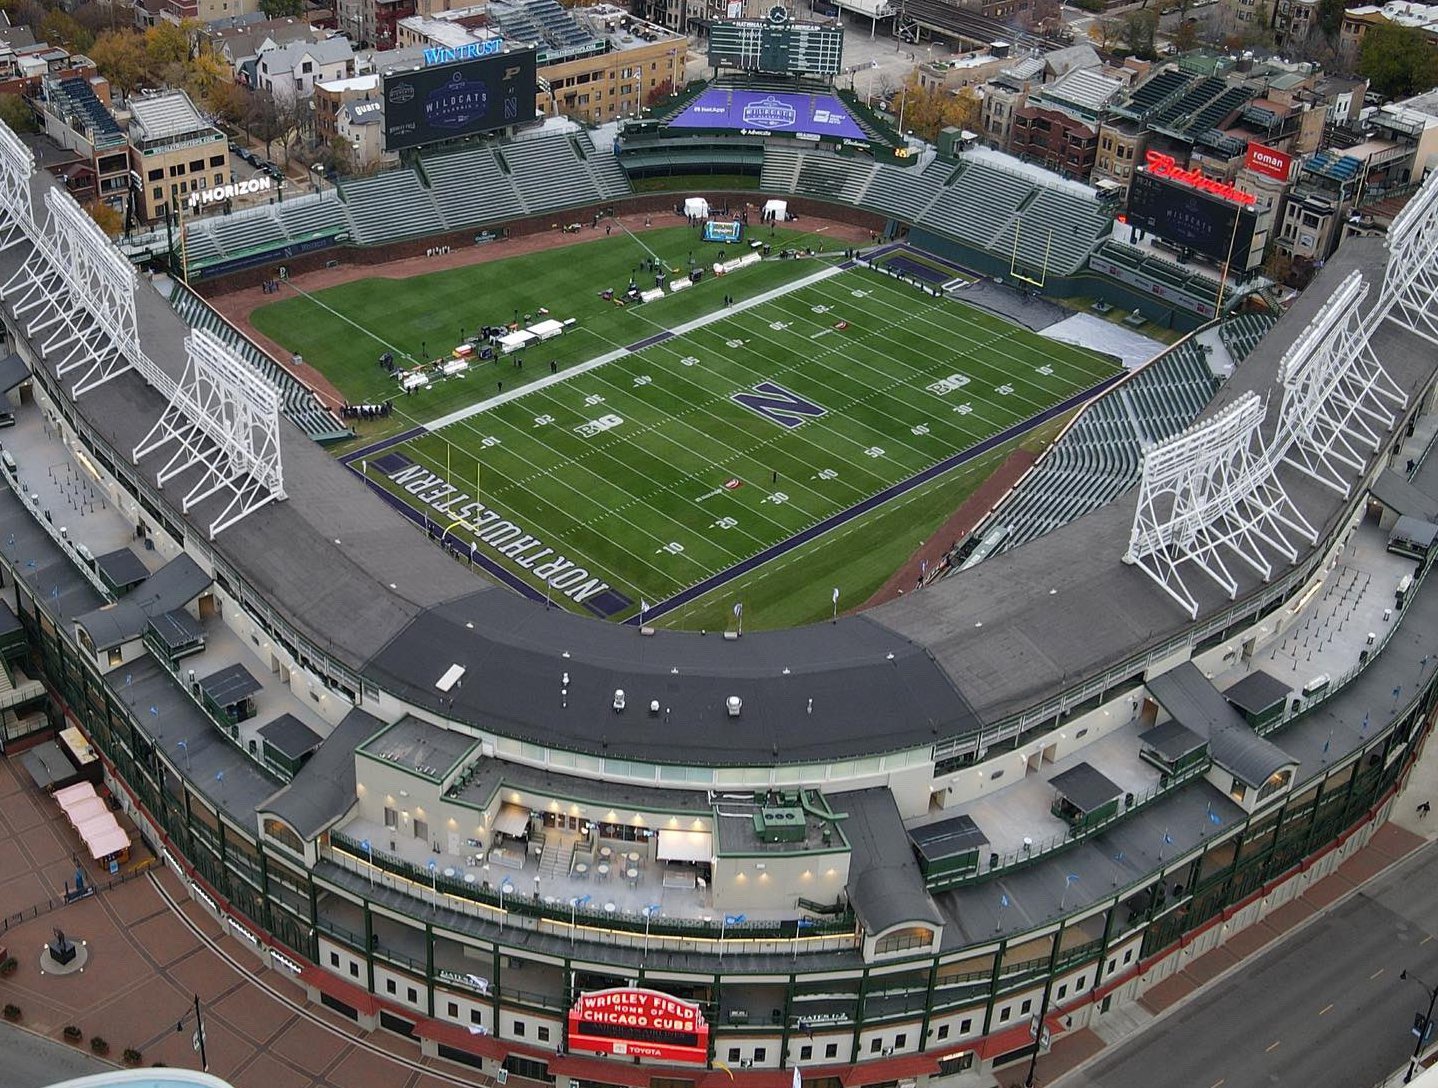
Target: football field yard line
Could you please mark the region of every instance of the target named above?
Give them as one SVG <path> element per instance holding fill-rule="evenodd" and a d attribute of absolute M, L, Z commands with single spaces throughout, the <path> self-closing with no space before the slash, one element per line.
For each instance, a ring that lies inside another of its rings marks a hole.
<path fill-rule="evenodd" d="M 867 288 L 862 298 L 844 294 L 841 267 L 830 267 L 666 330 L 635 306 L 634 316 L 661 332 L 443 416 L 429 430 L 482 466 L 481 484 L 511 518 L 527 517 L 536 507 L 553 511 L 567 528 L 552 534 L 569 552 L 652 601 L 649 618 L 674 610 L 835 531 L 838 539 L 854 531 L 853 520 L 881 507 L 910 502 L 920 488 L 1046 420 L 1109 379 L 1073 348 L 1039 356 L 1022 327 L 973 320 L 971 307 L 856 272 L 849 281 Z M 766 379 L 783 383 L 792 376 L 794 391 L 826 408 L 828 416 L 763 434 L 764 416 L 731 404 L 732 395 Z M 624 415 L 624 426 L 582 441 L 572 433 L 586 410 Z M 664 534 L 672 525 L 684 575 L 662 569 L 636 545 L 644 539 L 666 552 Z M 949 399 L 928 387 L 955 371 L 971 378 Z M 719 493 L 711 468 L 749 482 L 754 487 Z M 1055 371 L 1039 376 L 1034 361 L 1048 359 Z M 525 423 L 539 414 L 554 421 L 531 429 Z M 596 381 L 557 387 L 592 371 Z M 603 393 L 595 405 L 565 404 Z M 486 426 L 501 442 L 483 447 Z M 534 519 L 542 531 L 553 525 L 542 513 Z M 771 491 L 761 475 L 780 473 Z M 839 470 L 817 485 L 819 469 Z M 881 457 L 863 456 L 873 447 L 886 448 Z M 959 414 L 954 401 L 966 402 L 973 410 Z M 779 490 L 790 497 L 768 508 Z M 849 320 L 848 336 L 832 326 Z M 533 392 L 523 408 L 509 405 Z M 651 381 L 633 382 L 652 368 Z"/>
<path fill-rule="evenodd" d="M 702 412 L 718 423 L 723 423 L 725 432 L 731 432 L 736 429 L 711 413 L 700 403 L 691 402 L 685 410 L 649 426 L 656 430 L 671 420 L 688 429 L 705 441 L 721 446 L 728 451 L 728 455 L 714 459 L 714 465 L 722 465 L 736 459 L 751 461 L 764 472 L 774 472 L 772 464 L 759 457 L 756 451 L 768 446 L 785 436 L 782 430 L 759 441 L 755 446 L 746 448 L 734 446 L 714 434 L 701 430 L 685 419 L 686 415 Z M 696 389 L 712 401 L 717 400 L 712 393 L 703 386 L 688 380 L 677 374 L 666 373 L 665 378 L 675 377 Z M 610 383 L 620 395 L 637 396 L 602 374 L 600 379 Z M 832 505 L 832 500 L 805 485 L 804 489 L 826 506 Z M 678 444 L 678 439 L 669 440 Z M 761 480 L 757 485 L 763 487 Z"/>
<path fill-rule="evenodd" d="M 571 492 L 586 504 L 582 508 L 595 508 L 596 512 L 593 519 L 581 519 L 569 513 L 564 514 L 567 520 L 574 521 L 580 528 L 589 528 L 594 521 L 603 517 L 609 508 L 604 506 L 591 497 L 558 476 L 556 472 L 566 466 L 559 464 L 547 472 L 548 477 L 561 487 Z M 668 542 L 655 535 L 646 528 L 631 521 L 629 524 L 642 535 L 650 538 L 651 542 L 658 544 L 662 548 Z M 607 480 L 586 468 L 600 483 L 635 498 L 632 492 L 612 481 Z M 540 467 L 522 453 L 511 448 L 506 455 L 514 457 L 537 469 Z M 538 489 L 529 489 L 527 493 L 536 497 L 555 510 L 561 510 L 558 504 L 543 497 Z M 496 416 L 499 422 L 527 438 L 529 434 L 519 430 L 501 417 Z M 691 556 L 683 555 L 682 558 L 693 565 L 702 567 L 701 563 Z M 661 569 L 641 560 L 643 564 L 663 576 Z M 619 549 L 636 558 L 635 553 L 620 544 Z M 466 451 L 472 457 L 478 460 L 478 455 L 471 451 Z M 460 426 L 468 426 L 468 421 L 461 421 Z M 682 585 L 682 579 L 672 579 Z M 513 509 L 517 511 L 518 507 L 511 504 Z M 664 576 L 673 578 L 672 574 Z M 661 517 L 666 516 L 659 512 Z"/>
<path fill-rule="evenodd" d="M 427 425 L 431 431 L 437 430 L 515 399 L 533 390 L 545 388 L 573 378 L 642 349 L 631 344 L 580 363 L 574 364 L 555 374 L 548 375 L 506 393 L 500 392 L 496 396 L 479 401 L 430 421 Z M 728 308 L 715 310 L 671 328 L 646 317 L 641 318 L 658 331 L 675 337 L 723 319 L 727 316 L 766 302 L 770 299 L 838 274 L 844 270 L 834 266 L 764 292 Z M 608 338 L 593 334 L 602 340 Z M 643 311 L 643 304 L 636 309 Z"/>
<path fill-rule="evenodd" d="M 612 488 L 634 499 L 642 498 L 617 481 L 608 479 L 587 466 L 579 465 L 565 457 L 563 452 L 534 433 L 522 430 L 497 413 L 493 418 L 501 425 L 530 441 L 547 449 L 564 460 L 550 471 L 550 477 L 584 499 L 591 505 L 597 505 L 593 499 L 558 477 L 556 472 L 572 465 L 594 477 L 601 484 Z M 633 526 L 639 533 L 648 537 L 662 549 L 670 542 L 656 535 L 647 528 L 630 519 L 626 524 Z M 659 518 L 683 530 L 687 529 L 684 525 L 662 510 L 649 506 Z M 688 563 L 702 568 L 702 564 L 686 551 L 678 554 Z M 608 514 L 611 508 L 601 507 L 597 516 L 600 520 Z M 516 456 L 537 468 L 538 466 L 522 453 L 515 453 Z M 628 468 L 621 463 L 621 468 Z M 538 493 L 531 488 L 531 493 Z"/>
<path fill-rule="evenodd" d="M 726 571 L 717 572 L 664 601 L 651 605 L 645 616 L 650 619 L 657 618 L 699 599 L 750 571 L 760 569 L 789 552 L 824 536 L 848 522 L 880 508 L 998 447 L 1075 408 L 1112 386 L 1122 375 L 1110 376 L 1039 413 L 944 461 L 895 484 L 866 500 L 842 511 L 768 549 L 758 557 L 750 557 Z"/>
<path fill-rule="evenodd" d="M 688 474 L 673 484 L 666 484 L 642 471 L 627 464 L 608 452 L 610 446 L 626 446 L 643 450 L 639 443 L 629 442 L 612 443 L 607 446 L 596 449 L 596 455 L 605 456 L 621 467 L 637 474 L 650 481 L 661 492 L 666 492 L 672 495 L 681 502 L 698 510 L 707 517 L 711 515 L 698 502 L 687 496 L 680 494 L 677 489 L 680 484 L 687 483 L 691 478 Z M 773 522 L 761 515 L 762 520 L 767 521 L 777 529 L 781 531 L 786 531 L 785 527 Z M 747 531 L 742 534 L 758 544 L 764 543 L 751 536 Z M 683 528 L 683 523 L 671 517 L 671 521 Z M 553 402 L 558 410 L 564 410 L 564 406 L 558 404 L 558 402 Z M 656 431 L 656 436 L 663 438 L 662 434 Z"/>
<path fill-rule="evenodd" d="M 879 393 L 885 393 L 889 390 L 902 387 L 902 379 L 895 379 L 891 374 L 865 363 L 851 355 L 845 355 L 846 360 L 886 380 L 883 386 L 875 386 L 875 391 L 870 397 L 853 399 L 852 404 L 863 403 Z M 861 427 L 865 427 L 879 436 L 881 440 L 902 445 L 922 457 L 929 456 L 896 434 L 887 434 L 861 420 L 854 419 L 852 422 Z M 834 351 L 821 351 L 801 361 L 800 366 L 816 365 L 847 379 L 852 376 L 830 365 L 824 360 Z M 880 414 L 888 416 L 900 427 L 906 430 L 912 425 L 898 419 L 882 409 L 876 409 Z M 1007 421 L 1022 417 L 1023 412 L 1005 412 L 1006 421 L 995 426 L 1007 425 Z M 782 344 L 756 331 L 755 336 L 784 350 Z M 1042 403 L 1029 402 L 1021 397 L 1029 411 L 1036 411 L 1044 407 Z M 913 370 L 912 365 L 896 359 L 896 362 Z M 920 370 L 916 375 L 932 380 Z M 931 423 L 938 417 L 929 416 Z M 986 403 L 994 403 L 986 400 Z"/>
<path fill-rule="evenodd" d="M 990 368 L 992 364 L 979 363 L 977 353 L 986 350 L 991 350 L 1000 345 L 1013 343 L 1015 335 L 1030 332 L 1019 327 L 1009 327 L 997 333 L 990 331 L 989 337 L 982 341 L 972 341 L 972 349 L 959 353 L 960 359 L 954 359 L 952 351 L 945 351 L 946 344 L 914 329 L 911 323 L 901 322 L 897 324 L 908 334 L 943 351 L 941 355 L 931 355 L 925 352 L 917 352 L 921 357 L 929 359 L 939 365 L 960 365 L 963 359 Z M 1045 401 L 1063 392 L 1045 389 L 1043 385 L 1028 377 L 1006 371 L 999 371 L 1009 385 L 1018 382 L 1038 388 L 1045 393 Z M 908 313 L 901 309 L 908 319 L 933 327 L 935 323 L 927 319 L 923 312 Z M 1024 397 L 1024 403 L 1032 410 L 1038 410 L 1043 404 Z M 1017 366 L 1020 362 L 1011 352 L 1003 352 L 1004 357 Z M 940 307 L 930 307 L 927 313 L 939 312 Z M 1074 383 L 1064 382 L 1065 387 L 1072 388 Z M 891 358 L 895 357 L 882 353 Z M 902 363 L 900 359 L 894 361 Z"/>
<path fill-rule="evenodd" d="M 541 504 L 550 508 L 578 529 L 586 528 L 585 522 L 575 517 L 553 502 L 537 492 L 531 492 Z M 682 580 L 676 579 L 650 564 L 647 560 L 619 545 L 619 550 L 623 551 L 641 565 L 646 567 L 682 587 Z M 430 470 L 438 476 L 444 468 L 436 462 L 434 458 L 423 453 L 417 448 L 411 448 L 414 461 L 421 464 L 433 464 Z M 404 495 L 390 492 L 397 495 L 401 502 L 410 505 Z M 436 520 L 430 518 L 426 510 L 417 510 L 429 520 Z M 511 512 L 510 519 L 519 514 Z"/>

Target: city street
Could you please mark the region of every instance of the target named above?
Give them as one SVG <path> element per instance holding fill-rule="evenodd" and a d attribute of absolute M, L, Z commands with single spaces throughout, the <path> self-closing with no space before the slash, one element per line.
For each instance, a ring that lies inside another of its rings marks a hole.
<path fill-rule="evenodd" d="M 1429 983 L 1438 982 L 1438 899 L 1431 893 L 1438 879 L 1438 852 L 1430 844 L 1345 902 L 1243 967 L 1229 979 L 1177 1008 L 1130 1041 L 1111 1049 L 1087 1067 L 1056 1082 L 1064 1088 L 1253 1088 L 1274 1084 L 1321 1085 L 1369 1088 L 1404 1064 L 1416 1040 L 1411 1031 L 1415 1012 L 1425 1012 L 1429 997 L 1418 983 L 1399 979 L 1405 968 Z"/>

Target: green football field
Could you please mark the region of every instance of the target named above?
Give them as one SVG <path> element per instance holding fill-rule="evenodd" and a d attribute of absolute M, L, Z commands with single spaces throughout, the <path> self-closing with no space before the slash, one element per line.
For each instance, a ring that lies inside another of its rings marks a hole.
<path fill-rule="evenodd" d="M 682 333 L 597 365 L 580 365 L 534 383 L 522 393 L 479 403 L 426 434 L 364 459 L 367 477 L 398 496 L 476 557 L 568 607 L 624 619 L 740 564 L 766 558 L 775 546 L 1113 375 L 1114 364 L 1091 352 L 1047 340 L 997 318 L 866 269 L 835 271 L 810 262 L 807 279 L 750 305 L 722 311 Z M 815 587 L 807 563 L 791 563 L 787 579 L 768 578 L 767 592 L 786 594 L 803 585 L 807 619 L 826 614 L 835 587 L 841 590 L 840 608 L 857 603 L 865 586 L 845 585 L 844 563 L 828 562 L 824 585 Z M 705 595 L 723 600 L 723 612 L 763 606 L 729 585 Z M 918 541 L 905 541 L 893 569 Z M 639 308 L 660 314 L 661 303 Z"/>
<path fill-rule="evenodd" d="M 257 308 L 250 317 L 256 328 L 322 371 L 353 404 L 376 403 L 398 397 L 394 414 L 385 420 L 361 423 L 358 428 L 364 441 L 426 422 L 492 393 L 501 380 L 507 390 L 546 374 L 552 360 L 565 367 L 721 308 L 725 293 L 742 300 L 813 272 L 815 264 L 836 259 L 844 244 L 828 239 L 821 223 L 814 230 L 757 228 L 745 238 L 770 244 L 776 253 L 786 249 L 811 249 L 823 255 L 804 260 L 768 260 L 720 279 L 712 277 L 650 306 L 618 306 L 600 296 L 605 288 L 623 294 L 632 276 L 639 287 L 654 286 L 647 262 L 657 257 L 671 278 L 682 276 L 693 262 L 705 268 L 725 249 L 698 241 L 697 232 L 685 227 L 659 228 L 636 235 L 583 230 L 575 243 L 558 249 L 396 280 L 380 275 L 305 295 L 292 283 L 282 287 L 291 297 Z M 515 371 L 508 360 L 477 367 L 464 378 L 437 383 L 410 396 L 400 398 L 396 379 L 376 363 L 381 354 L 391 351 L 400 367 L 448 355 L 454 346 L 483 326 L 518 321 L 527 325 L 546 316 L 575 323 L 565 335 L 524 353 L 525 369 Z M 749 250 L 746 244 L 726 250 L 726 258 Z"/>

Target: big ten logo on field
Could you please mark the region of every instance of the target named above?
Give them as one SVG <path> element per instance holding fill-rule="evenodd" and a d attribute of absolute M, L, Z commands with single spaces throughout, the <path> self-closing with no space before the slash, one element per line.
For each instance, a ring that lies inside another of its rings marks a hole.
<path fill-rule="evenodd" d="M 582 437 L 590 438 L 610 430 L 623 424 L 623 418 L 615 414 L 606 414 L 574 427 L 574 431 Z"/>
<path fill-rule="evenodd" d="M 731 394 L 731 399 L 740 405 L 785 428 L 799 427 L 806 419 L 815 418 L 825 415 L 827 410 L 821 406 L 799 396 L 771 381 L 765 381 L 753 387 L 753 391 L 744 391 Z"/>
<path fill-rule="evenodd" d="M 972 380 L 967 376 L 960 374 L 953 374 L 929 384 L 926 388 L 929 392 L 939 395 L 944 395 L 962 389 Z"/>

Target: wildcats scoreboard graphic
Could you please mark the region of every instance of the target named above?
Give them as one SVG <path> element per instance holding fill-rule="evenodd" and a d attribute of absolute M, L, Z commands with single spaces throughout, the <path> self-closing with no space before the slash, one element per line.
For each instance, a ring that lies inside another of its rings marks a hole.
<path fill-rule="evenodd" d="M 532 121 L 536 115 L 536 54 L 533 48 L 512 49 L 492 41 L 494 49 L 470 59 L 451 61 L 455 50 L 427 50 L 425 67 L 385 71 L 383 81 L 385 146 L 388 151 L 417 147 Z"/>
<path fill-rule="evenodd" d="M 790 22 L 784 7 L 775 7 L 767 21 L 715 22 L 709 30 L 708 63 L 715 68 L 733 68 L 762 73 L 832 76 L 841 72 L 843 51 L 843 27 Z"/>

